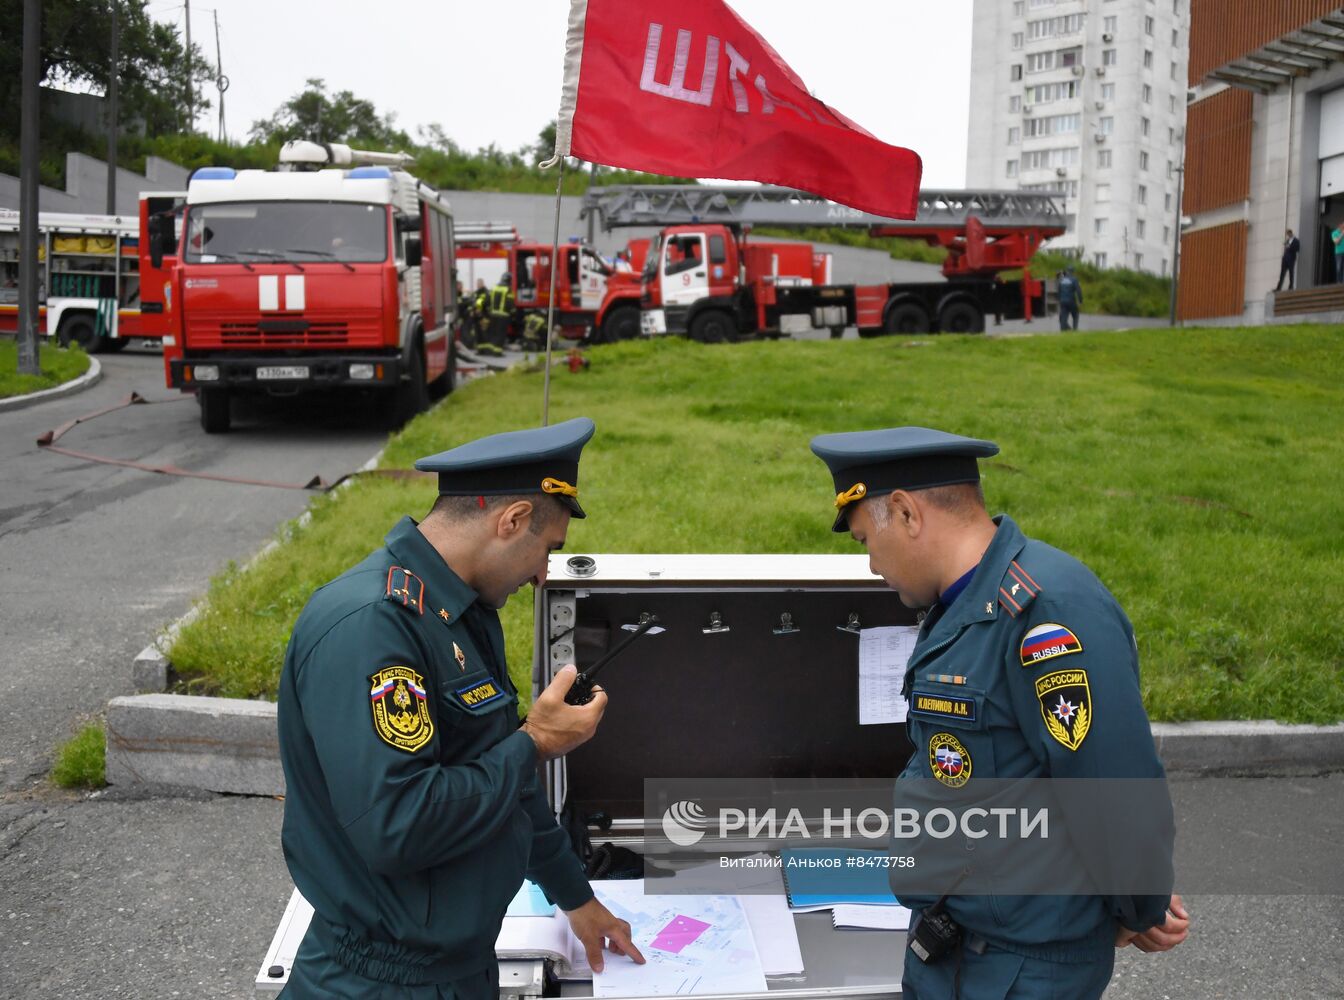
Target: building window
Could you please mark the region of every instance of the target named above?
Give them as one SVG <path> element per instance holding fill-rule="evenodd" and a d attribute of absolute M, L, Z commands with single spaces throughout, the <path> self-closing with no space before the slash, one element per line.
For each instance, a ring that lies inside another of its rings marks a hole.
<path fill-rule="evenodd" d="M 1008 135 L 1008 145 L 1015 145 L 1019 143 L 1021 138 L 1021 131 L 1020 127 L 1014 126 L 1009 128 Z"/>
<path fill-rule="evenodd" d="M 1167 258 L 1163 258 L 1161 268 L 1161 275 L 1166 277 L 1169 265 L 1169 261 Z"/>
<path fill-rule="evenodd" d="M 1027 97 L 1033 104 L 1038 105 L 1077 98 L 1079 91 L 1079 82 L 1074 80 L 1031 86 L 1027 88 Z"/>
<path fill-rule="evenodd" d="M 1165 211 L 1170 211 L 1172 207 L 1172 195 L 1169 193 L 1167 193 L 1164 198 L 1164 207 Z"/>
<path fill-rule="evenodd" d="M 1168 127 L 1168 146 L 1174 146 L 1175 142 L 1175 132 L 1174 127 Z"/>
<path fill-rule="evenodd" d="M 1153 54 L 1151 50 L 1145 50 L 1143 60 L 1144 68 L 1151 70 L 1153 66 Z"/>
<path fill-rule="evenodd" d="M 1144 137 L 1149 137 L 1151 130 L 1151 121 L 1146 117 L 1141 117 L 1141 135 Z"/>
<path fill-rule="evenodd" d="M 1019 161 L 1015 159 L 1007 160 L 1006 167 L 1006 176 L 1009 178 L 1016 178 L 1018 175 Z"/>
<path fill-rule="evenodd" d="M 1022 32 L 1014 32 L 1012 35 L 1012 49 L 1020 49 L 1023 47 L 1024 37 Z"/>
<path fill-rule="evenodd" d="M 1179 30 L 1175 28 L 1172 29 L 1171 45 L 1173 49 L 1177 49 L 1179 46 Z"/>
<path fill-rule="evenodd" d="M 1022 167 L 1027 170 L 1065 167 L 1077 165 L 1079 161 L 1079 150 L 1077 146 L 1060 148 L 1028 151 L 1024 152 L 1022 159 Z"/>
<path fill-rule="evenodd" d="M 1111 186 L 1108 184 L 1097 184 L 1095 191 L 1095 201 L 1099 203 L 1110 201 L 1111 193 Z"/>
<path fill-rule="evenodd" d="M 1094 234 L 1098 236 L 1105 236 L 1108 232 L 1108 218 L 1094 218 Z"/>
<path fill-rule="evenodd" d="M 1100 92 L 1102 101 L 1114 101 L 1115 97 L 1115 91 L 1116 85 L 1113 83 L 1106 83 L 1101 86 Z"/>
<path fill-rule="evenodd" d="M 1177 113 L 1177 96 L 1174 94 L 1169 95 L 1169 112 L 1173 114 Z"/>
<path fill-rule="evenodd" d="M 1149 168 L 1149 154 L 1145 151 L 1140 151 L 1139 158 L 1139 167 L 1141 171 L 1147 171 Z"/>
<path fill-rule="evenodd" d="M 1170 242 L 1171 238 L 1171 231 L 1170 226 L 1163 226 L 1163 239 L 1164 245 Z M 1164 268 L 1166 263 L 1164 260 Z"/>
<path fill-rule="evenodd" d="M 1117 22 L 1118 18 L 1115 16 L 1105 16 L 1103 23 L 1103 30 L 1105 33 L 1114 34 L 1117 28 Z"/>
<path fill-rule="evenodd" d="M 1107 267 L 1107 255 L 1103 252 L 1094 253 L 1094 264 L 1097 268 L 1101 268 L 1103 269 Z"/>
<path fill-rule="evenodd" d="M 1010 67 L 1010 80 L 1015 82 L 1022 79 L 1023 72 L 1021 64 L 1015 64 Z"/>
<path fill-rule="evenodd" d="M 1098 161 L 1097 166 L 1101 169 L 1109 169 L 1112 165 L 1112 151 L 1107 149 L 1098 151 Z"/>
<path fill-rule="evenodd" d="M 1177 79 L 1178 71 L 1178 65 L 1175 61 L 1170 64 L 1170 71 L 1169 78 L 1173 81 Z"/>
<path fill-rule="evenodd" d="M 1135 268 L 1142 271 L 1143 265 L 1144 255 L 1141 253 L 1135 253 Z"/>
<path fill-rule="evenodd" d="M 1141 99 L 1143 103 L 1150 104 L 1152 103 L 1152 89 L 1151 85 L 1145 83 L 1142 87 L 1141 92 Z"/>
<path fill-rule="evenodd" d="M 1025 0 L 1014 0 L 1012 7 L 1012 13 L 1013 17 L 1018 18 L 1025 16 Z"/>
<path fill-rule="evenodd" d="M 1154 34 L 1154 30 L 1155 22 L 1153 16 L 1145 16 L 1144 21 L 1144 34 L 1151 36 Z"/>
<path fill-rule="evenodd" d="M 1029 21 L 1027 25 L 1029 37 L 1034 40 L 1076 34 L 1082 30 L 1085 16 L 1081 14 L 1072 14 L 1040 20 Z"/>
<path fill-rule="evenodd" d="M 1028 137 L 1035 137 L 1078 132 L 1081 124 L 1081 116 L 1077 113 L 1029 119 L 1026 124 L 1026 133 Z"/>
<path fill-rule="evenodd" d="M 1114 128 L 1114 116 L 1103 116 L 1098 121 L 1098 132 L 1105 135 L 1113 134 Z"/>
<path fill-rule="evenodd" d="M 1146 239 L 1146 221 L 1141 219 L 1137 221 L 1136 226 L 1137 237 L 1140 239 Z"/>
<path fill-rule="evenodd" d="M 1017 113 L 1021 111 L 1022 103 L 1022 99 L 1020 95 L 1015 95 L 1010 97 L 1009 102 L 1009 107 L 1010 113 Z"/>
<path fill-rule="evenodd" d="M 1107 49 L 1103 51 L 1103 66 L 1112 66 L 1117 64 L 1117 49 Z"/>
<path fill-rule="evenodd" d="M 1137 202 L 1141 205 L 1146 205 L 1147 201 L 1147 186 L 1140 184 L 1137 189 Z"/>
<path fill-rule="evenodd" d="M 1167 179 L 1170 179 L 1174 176 L 1175 168 L 1173 161 L 1167 159 L 1166 166 Z"/>

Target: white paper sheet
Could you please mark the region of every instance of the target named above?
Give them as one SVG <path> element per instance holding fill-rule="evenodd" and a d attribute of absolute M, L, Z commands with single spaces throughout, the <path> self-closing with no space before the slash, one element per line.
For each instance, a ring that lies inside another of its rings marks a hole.
<path fill-rule="evenodd" d="M 633 940 L 647 960 L 642 966 L 621 956 L 605 955 L 603 971 L 593 976 L 594 997 L 637 997 L 721 993 L 764 993 L 767 987 L 761 961 L 744 909 L 735 896 L 644 895 L 642 880 L 593 882 L 594 891 L 609 911 L 631 923 Z"/>
<path fill-rule="evenodd" d="M 910 910 L 903 906 L 873 906 L 857 904 L 839 904 L 834 907 L 832 921 L 834 929 L 864 929 L 907 930 L 912 915 Z"/>
<path fill-rule="evenodd" d="M 859 725 L 903 723 L 909 709 L 902 690 L 906 667 L 917 640 L 918 628 L 913 626 L 889 626 L 861 630 L 859 645 Z"/>

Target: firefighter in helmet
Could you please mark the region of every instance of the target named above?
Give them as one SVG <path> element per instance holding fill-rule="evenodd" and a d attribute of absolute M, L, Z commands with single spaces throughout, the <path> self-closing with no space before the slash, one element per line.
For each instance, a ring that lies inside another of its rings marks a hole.
<path fill-rule="evenodd" d="M 505 270 L 489 294 L 489 327 L 485 342 L 479 346 L 478 353 L 501 356 L 504 351 L 513 317 L 514 302 L 511 286 L 511 274 Z"/>

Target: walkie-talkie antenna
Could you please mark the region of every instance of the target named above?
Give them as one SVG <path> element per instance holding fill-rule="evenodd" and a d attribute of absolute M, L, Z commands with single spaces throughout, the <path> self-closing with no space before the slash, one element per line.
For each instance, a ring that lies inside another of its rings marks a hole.
<path fill-rule="evenodd" d="M 585 670 L 580 672 L 565 698 L 566 703 L 572 705 L 583 705 L 591 701 L 593 696 L 594 679 L 598 672 L 641 636 L 648 634 L 657 634 L 666 630 L 659 625 L 659 619 L 654 613 L 641 613 L 638 623 L 633 628 L 630 635 Z"/>

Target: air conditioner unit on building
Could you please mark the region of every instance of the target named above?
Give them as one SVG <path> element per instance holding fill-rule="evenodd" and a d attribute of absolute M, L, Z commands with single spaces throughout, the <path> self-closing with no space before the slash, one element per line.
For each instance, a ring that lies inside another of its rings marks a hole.
<path fill-rule="evenodd" d="M 1097 111 L 1104 110 L 1105 106 L 1105 102 L 1101 100 L 1097 100 L 1095 103 L 1095 107 Z"/>
<path fill-rule="evenodd" d="M 1033 105 L 1027 104 L 1023 106 L 1023 112 L 1024 116 L 1031 116 L 1034 111 Z"/>
<path fill-rule="evenodd" d="M 1085 67 L 1081 66 L 1075 66 L 1072 68 L 1072 72 L 1075 77 L 1082 77 L 1085 73 Z"/>
<path fill-rule="evenodd" d="M 1105 66 L 1098 66 L 1095 70 L 1096 76 L 1100 77 L 1104 77 L 1106 73 Z"/>
<path fill-rule="evenodd" d="M 1104 33 L 1102 36 L 1102 41 L 1106 43 L 1110 43 L 1114 41 L 1114 37 L 1112 33 Z"/>
<path fill-rule="evenodd" d="M 1060 167 L 1056 169 L 1056 175 L 1062 178 L 1067 176 L 1067 171 L 1065 167 Z"/>
<path fill-rule="evenodd" d="M 1094 138 L 1095 142 L 1099 144 L 1104 143 L 1108 137 L 1103 133 L 1095 133 Z"/>

